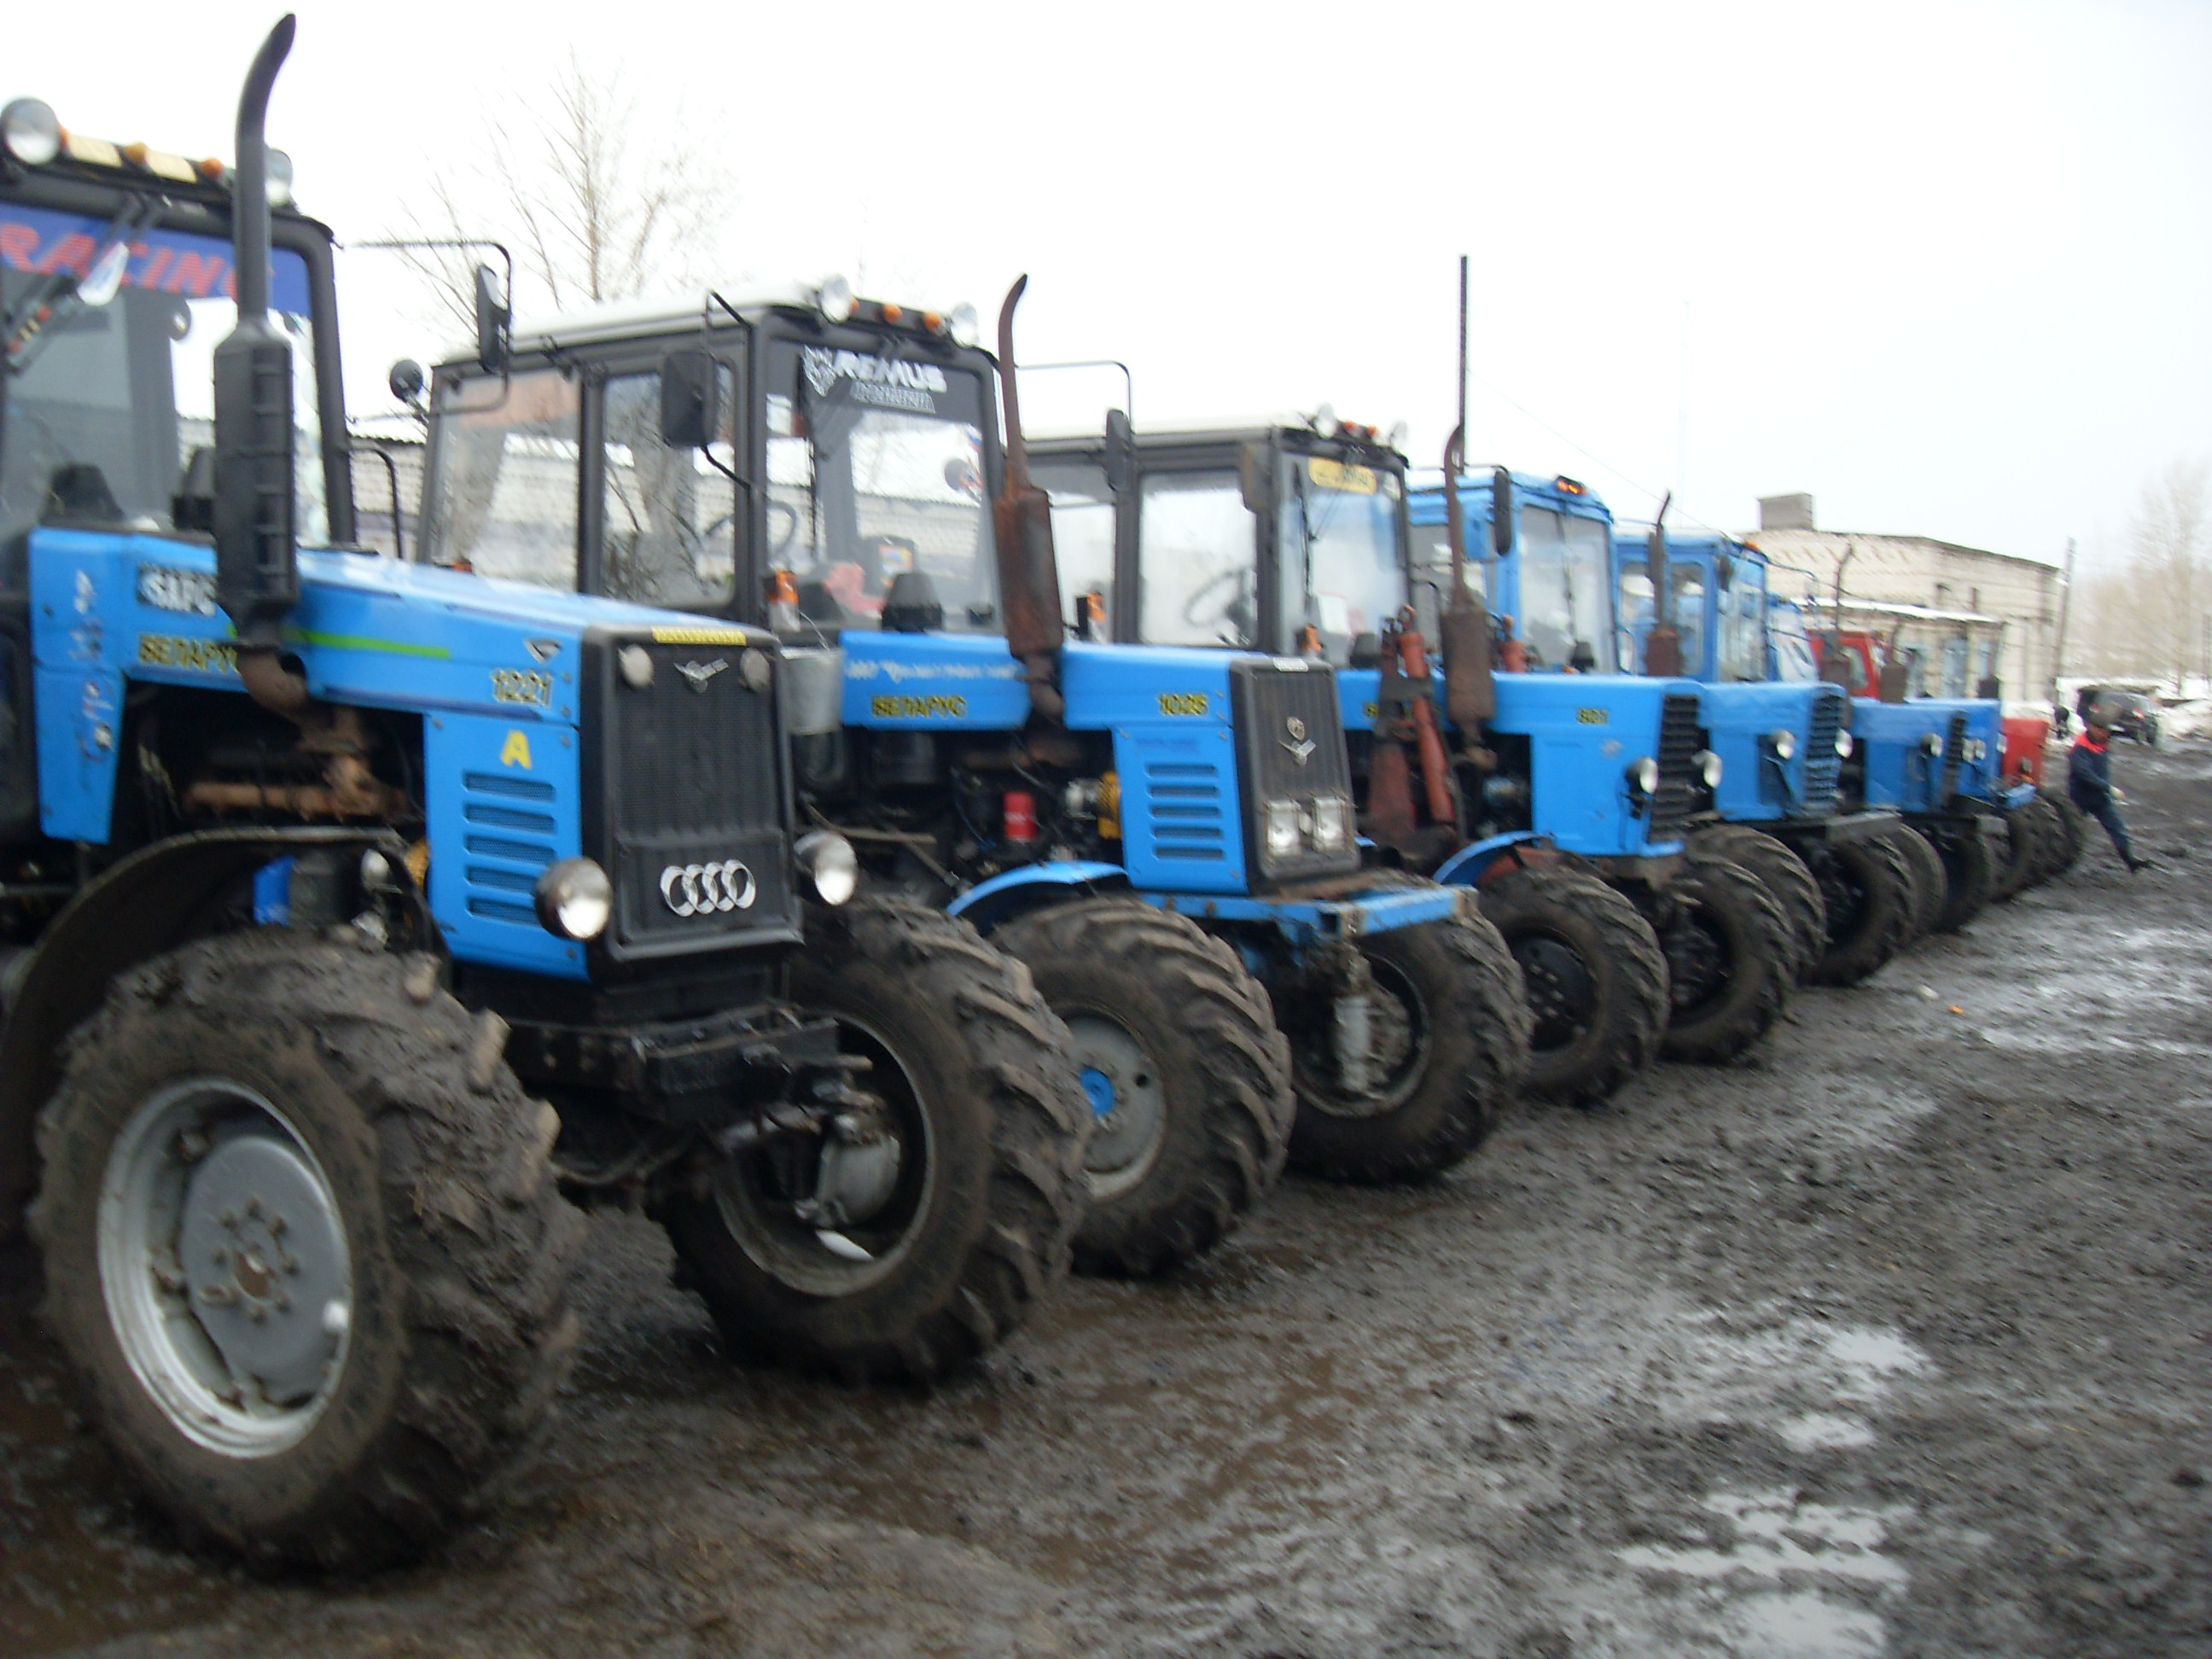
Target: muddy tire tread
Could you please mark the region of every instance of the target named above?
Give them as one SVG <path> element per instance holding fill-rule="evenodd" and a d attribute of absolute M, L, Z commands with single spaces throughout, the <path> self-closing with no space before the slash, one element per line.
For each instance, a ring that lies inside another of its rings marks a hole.
<path fill-rule="evenodd" d="M 1264 1197 L 1285 1165 L 1295 1108 L 1290 1049 L 1263 989 L 1231 947 L 1188 921 L 1134 899 L 1104 897 L 1048 907 L 1015 918 L 995 930 L 991 942 L 1030 966 L 1048 1002 L 1054 997 L 1051 961 L 1101 954 L 1124 964 L 1143 964 L 1173 991 L 1176 1042 L 1187 1073 L 1194 1073 L 1202 1117 L 1203 1164 L 1171 1203 L 1143 1215 L 1093 1210 L 1073 1238 L 1073 1261 L 1079 1273 L 1121 1277 L 1154 1276 L 1211 1250 Z"/>
<path fill-rule="evenodd" d="M 1674 884 L 1676 892 L 1726 915 L 1744 934 L 1746 957 L 1757 969 L 1747 981 L 1740 974 L 1723 1007 L 1687 1024 L 1671 1023 L 1662 1038 L 1662 1053 L 1669 1059 L 1710 1064 L 1728 1061 L 1756 1044 L 1778 1019 L 1787 1002 L 1793 953 L 1790 921 L 1782 907 L 1756 874 L 1727 860 L 1686 860 Z"/>
<path fill-rule="evenodd" d="M 43 1164 L 52 1173 L 82 1158 L 79 1118 L 104 1069 L 144 1040 L 150 1016 L 173 1005 L 257 1025 L 256 1039 L 295 1053 L 310 1048 L 362 1111 L 376 1149 L 385 1240 L 404 1302 L 405 1374 L 396 1407 L 344 1477 L 279 1535 L 254 1535 L 210 1509 L 206 1491 L 182 1497 L 150 1482 L 190 1539 L 234 1549 L 261 1571 L 300 1566 L 356 1572 L 420 1555 L 483 1503 L 498 1477 L 529 1449 L 572 1363 L 580 1330 L 566 1294 L 586 1225 L 557 1191 L 550 1164 L 553 1109 L 529 1096 L 502 1062 L 481 1089 L 468 1079 L 479 1020 L 443 990 L 417 1005 L 403 988 L 407 959 L 370 948 L 266 928 L 194 943 L 118 977 L 102 1009 L 67 1039 L 63 1083 L 37 1126 Z M 82 1350 L 78 1319 L 57 1304 L 69 1281 L 50 1272 L 46 1317 L 73 1358 Z M 49 1253 L 64 1245 L 52 1181 L 30 1212 L 33 1233 Z M 125 1458 L 144 1477 L 145 1462 L 126 1445 Z M 94 1388 L 92 1406 L 114 1426 Z"/>
<path fill-rule="evenodd" d="M 1808 983 L 1841 988 L 1862 983 L 1884 966 L 1917 936 L 1919 897 L 1916 875 L 1907 850 L 1893 832 L 1863 837 L 1826 848 L 1824 855 L 1854 865 L 1851 874 L 1866 895 L 1860 926 L 1850 939 L 1825 940 L 1823 951 L 1807 977 Z"/>
<path fill-rule="evenodd" d="M 1778 839 L 1748 824 L 1724 823 L 1702 827 L 1691 836 L 1686 850 L 1692 860 L 1718 859 L 1734 861 L 1759 878 L 1783 908 L 1798 956 L 1793 982 L 1804 982 L 1825 954 L 1827 947 L 1828 921 L 1825 899 L 1816 878 L 1796 852 Z"/>

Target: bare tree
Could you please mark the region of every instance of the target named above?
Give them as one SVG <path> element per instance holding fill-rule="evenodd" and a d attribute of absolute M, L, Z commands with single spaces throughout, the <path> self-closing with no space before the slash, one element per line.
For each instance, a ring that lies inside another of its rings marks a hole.
<path fill-rule="evenodd" d="M 404 234 L 424 238 L 485 238 L 506 243 L 514 252 L 523 305 L 557 310 L 669 291 L 714 279 L 716 256 L 738 197 L 733 180 L 714 156 L 696 141 L 678 108 L 644 109 L 620 67 L 595 75 L 573 53 L 561 74 L 534 94 L 514 92 L 487 115 L 481 141 L 464 152 L 470 158 L 439 173 L 429 184 L 430 209 Z M 440 252 L 412 255 L 412 263 L 434 283 L 439 320 L 471 326 L 473 253 Z"/>
<path fill-rule="evenodd" d="M 2145 483 L 2130 528 L 2130 578 L 2135 586 L 2140 635 L 2146 657 L 2162 673 L 2170 668 L 2178 695 L 2192 666 L 2199 666 L 2206 614 L 2212 606 L 2212 471 L 2203 460 L 2177 460 Z"/>

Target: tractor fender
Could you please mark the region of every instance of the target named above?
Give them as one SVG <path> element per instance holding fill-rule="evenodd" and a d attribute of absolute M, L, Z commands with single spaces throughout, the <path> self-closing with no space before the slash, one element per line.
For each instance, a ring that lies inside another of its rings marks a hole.
<path fill-rule="evenodd" d="M 986 936 L 1013 916 L 1048 905 L 1065 902 L 1073 898 L 1133 890 L 1127 871 L 1120 865 L 1095 861 L 1072 860 L 1034 864 L 1005 872 L 976 884 L 945 907 L 948 914 L 967 920 Z"/>
<path fill-rule="evenodd" d="M 1489 837 L 1469 844 L 1447 858 L 1435 871 L 1431 878 L 1441 884 L 1471 887 L 1479 885 L 1510 849 L 1528 847 L 1547 839 L 1536 831 L 1518 831 Z M 1548 847 L 1540 849 L 1548 854 Z"/>
<path fill-rule="evenodd" d="M 23 971 L 15 975 L 0 1036 L 0 1243 L 14 1238 L 22 1226 L 24 1208 L 36 1187 L 34 1124 L 60 1079 L 59 1048 L 67 1034 L 100 1007 L 112 977 L 146 959 L 181 945 L 204 931 L 205 908 L 222 890 L 271 860 L 314 848 L 351 845 L 385 851 L 398 865 L 404 851 L 404 841 L 389 830 L 331 826 L 228 828 L 166 838 L 121 859 L 76 892 L 46 930 Z"/>

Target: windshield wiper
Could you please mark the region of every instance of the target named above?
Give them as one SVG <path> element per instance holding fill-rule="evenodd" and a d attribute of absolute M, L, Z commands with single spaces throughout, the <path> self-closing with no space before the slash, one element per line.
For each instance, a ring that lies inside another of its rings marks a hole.
<path fill-rule="evenodd" d="M 151 221 L 159 208 L 156 201 L 133 194 L 100 237 L 97 254 L 82 275 L 63 269 L 51 271 L 31 289 L 0 325 L 0 354 L 10 375 L 25 374 L 40 355 L 52 330 L 91 306 L 104 306 L 112 299 L 125 274 L 129 255 L 127 238 Z M 96 298 L 88 298 L 85 286 L 98 276 L 106 292 Z M 125 267 L 113 270 L 112 281 L 104 274 L 119 252 Z"/>

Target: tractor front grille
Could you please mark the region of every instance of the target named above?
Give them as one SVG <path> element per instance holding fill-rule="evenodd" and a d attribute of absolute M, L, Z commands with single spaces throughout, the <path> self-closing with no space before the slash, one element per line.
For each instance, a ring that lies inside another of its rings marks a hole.
<path fill-rule="evenodd" d="M 1806 751 L 1802 764 L 1802 810 L 1808 814 L 1825 815 L 1833 809 L 1841 762 L 1836 747 L 1844 707 L 1844 693 L 1840 686 L 1824 684 L 1818 686 L 1811 708 Z"/>
<path fill-rule="evenodd" d="M 798 927 L 784 747 L 776 707 L 781 671 L 773 640 L 725 624 L 592 630 L 586 641 L 583 731 L 598 752 L 586 751 L 585 846 L 607 868 L 616 891 L 615 915 L 605 938 L 608 954 L 617 959 L 694 954 L 787 937 Z M 620 658 L 631 650 L 644 653 L 653 672 L 641 688 L 620 671 Z"/>
<path fill-rule="evenodd" d="M 1693 757 L 1706 745 L 1698 717 L 1698 700 L 1694 693 L 1668 693 L 1664 696 L 1657 756 L 1659 782 L 1650 803 L 1649 840 L 1667 841 L 1679 838 L 1692 812 L 1697 808 L 1700 785 Z"/>
<path fill-rule="evenodd" d="M 1951 715 L 1944 744 L 1937 805 L 1948 811 L 1956 797 L 1959 774 L 1963 763 L 1967 720 L 1965 712 L 1957 712 Z"/>
<path fill-rule="evenodd" d="M 1340 799 L 1349 824 L 1352 793 L 1349 758 L 1334 671 L 1304 660 L 1254 657 L 1232 660 L 1230 670 L 1231 698 L 1251 873 L 1265 884 L 1357 870 L 1360 856 L 1348 829 L 1342 848 L 1324 853 L 1304 843 L 1295 854 L 1271 856 L 1266 842 L 1265 805 L 1269 799 L 1294 801 L 1305 810 L 1318 798 Z"/>

